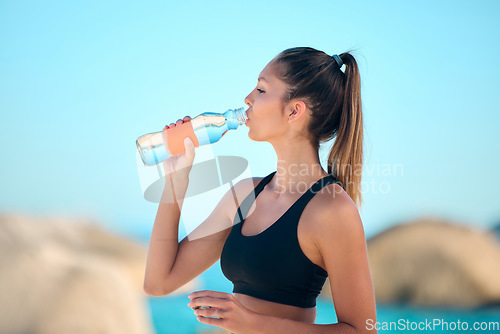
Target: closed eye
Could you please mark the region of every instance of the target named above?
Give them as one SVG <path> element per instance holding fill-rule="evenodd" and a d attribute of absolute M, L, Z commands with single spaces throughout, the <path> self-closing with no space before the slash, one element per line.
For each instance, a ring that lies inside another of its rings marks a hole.
<path fill-rule="evenodd" d="M 257 89 L 258 92 L 260 93 L 264 93 L 265 91 L 261 89 Z"/>

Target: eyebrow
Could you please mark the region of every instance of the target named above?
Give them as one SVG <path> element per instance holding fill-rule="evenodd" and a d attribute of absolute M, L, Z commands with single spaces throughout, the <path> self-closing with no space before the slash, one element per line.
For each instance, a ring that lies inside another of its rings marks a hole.
<path fill-rule="evenodd" d="M 267 82 L 267 81 L 264 77 L 260 77 L 259 76 L 258 81 L 262 80 Z"/>

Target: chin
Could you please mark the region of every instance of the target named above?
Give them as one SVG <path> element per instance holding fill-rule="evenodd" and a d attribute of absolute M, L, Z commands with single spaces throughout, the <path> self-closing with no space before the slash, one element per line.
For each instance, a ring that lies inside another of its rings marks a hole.
<path fill-rule="evenodd" d="M 258 141 L 251 135 L 250 131 L 248 134 L 248 138 L 253 141 Z"/>
<path fill-rule="evenodd" d="M 258 140 L 260 139 L 254 137 L 249 134 L 248 136 L 250 140 L 260 142 L 258 141 L 262 141 L 263 140 Z"/>
<path fill-rule="evenodd" d="M 266 129 L 258 129 L 261 131 L 255 131 L 255 128 L 249 127 L 248 136 L 248 138 L 252 140 L 252 141 L 261 142 L 268 142 L 269 138 L 270 138 L 269 134 Z"/>

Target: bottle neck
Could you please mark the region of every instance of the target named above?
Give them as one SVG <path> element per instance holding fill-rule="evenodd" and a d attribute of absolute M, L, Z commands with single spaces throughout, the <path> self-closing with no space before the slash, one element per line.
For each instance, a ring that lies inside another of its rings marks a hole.
<path fill-rule="evenodd" d="M 228 120 L 232 120 L 236 121 L 238 125 L 242 125 L 246 123 L 247 117 L 243 107 L 242 108 L 232 109 L 227 110 L 224 114 L 224 115 Z"/>

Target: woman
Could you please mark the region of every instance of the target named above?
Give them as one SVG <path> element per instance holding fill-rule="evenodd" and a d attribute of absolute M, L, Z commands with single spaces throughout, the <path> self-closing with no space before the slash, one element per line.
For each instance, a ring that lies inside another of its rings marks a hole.
<path fill-rule="evenodd" d="M 373 288 L 368 264 L 364 231 L 357 207 L 362 201 L 360 191 L 363 131 L 359 71 L 354 57 L 348 53 L 332 56 L 312 48 L 300 47 L 285 50 L 273 59 L 260 73 L 257 86 L 246 98 L 249 134 L 252 140 L 269 142 L 275 150 L 278 158 L 277 170 L 263 178 L 253 178 L 242 180 L 226 193 L 210 216 L 187 237 L 178 243 L 178 222 L 194 156 L 194 147 L 190 140 L 185 140 L 186 152 L 166 161 L 164 166 L 169 175 L 153 228 L 147 262 L 144 290 L 154 296 L 166 295 L 199 275 L 221 258 L 222 271 L 234 284 L 233 294 L 207 290 L 192 292 L 189 304 L 200 322 L 220 327 L 235 333 L 365 333 L 368 320 L 377 321 Z M 316 299 L 328 275 L 338 324 L 316 325 Z M 321 167 L 318 154 L 319 144 L 336 137 L 328 159 L 328 173 Z M 189 121 L 188 116 L 169 127 Z"/>

